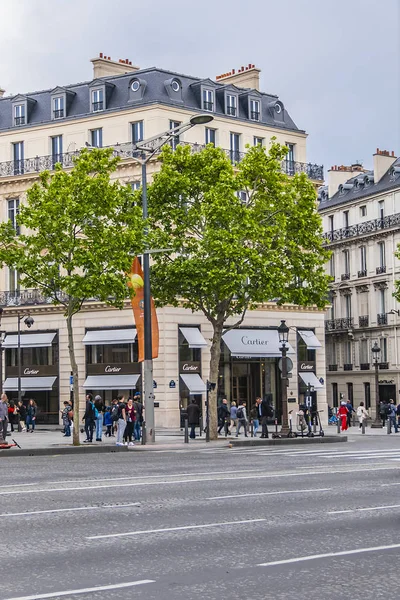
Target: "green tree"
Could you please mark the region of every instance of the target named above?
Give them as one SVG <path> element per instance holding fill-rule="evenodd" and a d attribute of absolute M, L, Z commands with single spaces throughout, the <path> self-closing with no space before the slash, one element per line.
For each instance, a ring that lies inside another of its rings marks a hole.
<path fill-rule="evenodd" d="M 68 336 L 68 344 L 71 369 L 73 376 L 74 414 L 73 444 L 79 446 L 79 381 L 73 334 L 73 318 L 81 309 L 86 300 L 95 299 L 117 308 L 122 308 L 124 299 L 130 295 L 126 283 L 126 273 L 130 270 L 132 256 L 143 251 L 143 225 L 141 207 L 134 204 L 131 189 L 117 181 L 110 181 L 110 174 L 116 170 L 119 159 L 113 157 L 111 149 L 84 149 L 77 158 L 71 172 L 65 172 L 60 165 L 56 165 L 55 173 L 43 172 L 39 181 L 28 190 L 26 203 L 22 205 L 17 221 L 22 233 L 18 235 L 10 221 L 0 225 L 0 264 L 19 271 L 23 287 L 38 289 L 54 303 L 64 307 Z"/>
<path fill-rule="evenodd" d="M 166 253 L 154 254 L 151 273 L 152 291 L 159 305 L 171 304 L 202 312 L 214 328 L 211 343 L 210 382 L 218 382 L 221 338 L 229 319 L 229 328 L 237 327 L 243 321 L 246 311 L 265 301 L 276 299 L 278 303 L 325 306 L 329 280 L 324 267 L 330 253 L 323 248 L 321 220 L 316 208 L 316 193 L 313 185 L 304 174 L 289 177 L 281 171 L 281 163 L 288 149 L 273 142 L 268 152 L 260 146 L 250 148 L 240 164 L 232 165 L 223 150 L 210 145 L 194 154 L 189 147 L 178 147 L 174 153 L 167 146 L 161 156 L 162 166 L 149 189 L 149 200 L 152 242 L 153 247 L 171 249 Z M 210 393 L 210 433 L 213 440 L 217 435 L 217 408 L 216 391 Z"/>

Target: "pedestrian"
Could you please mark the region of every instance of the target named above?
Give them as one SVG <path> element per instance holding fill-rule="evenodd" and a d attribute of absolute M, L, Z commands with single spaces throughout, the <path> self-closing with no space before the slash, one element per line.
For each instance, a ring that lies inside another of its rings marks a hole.
<path fill-rule="evenodd" d="M 140 441 L 141 437 L 141 427 L 143 420 L 143 405 L 141 402 L 141 397 L 139 392 L 135 392 L 134 397 L 134 405 L 136 413 L 136 419 L 134 423 L 134 437 L 136 441 Z"/>
<path fill-rule="evenodd" d="M 26 431 L 26 423 L 25 425 L 27 411 L 26 407 L 22 401 L 21 399 L 20 401 L 18 401 L 19 421 L 19 431 L 24 432 Z"/>
<path fill-rule="evenodd" d="M 7 395 L 3 393 L 0 399 L 0 443 L 6 443 L 7 430 L 8 424 L 8 400 Z"/>
<path fill-rule="evenodd" d="M 238 406 L 237 411 L 237 416 L 238 422 L 236 434 L 236 437 L 238 437 L 240 430 L 241 426 L 243 426 L 244 430 L 245 437 L 248 437 L 247 430 L 247 423 L 246 402 L 242 400 L 242 404 Z"/>
<path fill-rule="evenodd" d="M 117 431 L 118 425 L 117 427 L 118 417 L 118 400 L 117 398 L 113 398 L 111 406 L 111 418 L 113 423 L 111 431 L 112 431 L 112 437 L 115 437 L 115 435 Z"/>
<path fill-rule="evenodd" d="M 218 422 L 219 426 L 218 431 L 220 435 L 222 428 L 224 428 L 225 436 L 226 438 L 229 432 L 229 427 L 228 422 L 230 419 L 230 410 L 227 404 L 227 400 L 225 397 L 222 402 L 218 408 Z"/>
<path fill-rule="evenodd" d="M 129 397 L 125 407 L 126 415 L 126 425 L 123 438 L 125 445 L 132 446 L 134 445 L 132 438 L 134 430 L 134 425 L 136 421 L 137 415 L 135 408 L 134 403 L 131 397 Z"/>
<path fill-rule="evenodd" d="M 400 402 L 397 406 L 396 412 L 398 421 L 398 426 L 400 426 Z"/>
<path fill-rule="evenodd" d="M 349 399 L 346 403 L 346 406 L 348 410 L 347 419 L 347 426 L 350 427 L 351 427 L 352 414 L 356 412 L 354 409 L 350 400 Z"/>
<path fill-rule="evenodd" d="M 341 430 L 343 431 L 347 430 L 348 426 L 348 422 L 347 418 L 348 416 L 348 411 L 345 400 L 344 402 L 343 400 L 339 409 L 337 414 L 341 421 Z"/>
<path fill-rule="evenodd" d="M 104 404 L 100 395 L 96 395 L 95 398 L 94 404 L 97 411 L 97 415 L 95 419 L 96 437 L 96 441 L 102 441 L 103 418 Z"/>
<path fill-rule="evenodd" d="M 64 437 L 70 437 L 71 435 L 71 429 L 72 411 L 72 407 L 68 401 L 64 401 L 64 409 L 60 412 L 62 412 L 62 418 L 64 429 Z"/>
<path fill-rule="evenodd" d="M 17 425 L 17 408 L 16 408 L 14 400 L 10 400 L 9 402 L 8 411 L 8 419 L 10 424 L 11 430 L 11 432 L 14 432 L 14 426 Z"/>
<path fill-rule="evenodd" d="M 28 405 L 27 409 L 26 422 L 26 428 L 27 432 L 29 432 L 33 433 L 34 429 L 35 429 L 36 419 L 37 409 L 37 405 L 34 399 L 30 399 Z M 29 428 L 30 424 L 32 427 L 32 429 Z"/>
<path fill-rule="evenodd" d="M 114 438 L 114 434 L 112 434 L 112 430 L 113 422 L 111 416 L 111 406 L 107 406 L 105 409 L 104 418 L 104 424 L 106 427 L 106 431 L 105 436 L 111 437 L 112 435 Z"/>
<path fill-rule="evenodd" d="M 117 425 L 118 423 L 117 435 L 116 446 L 124 446 L 123 439 L 127 421 L 126 418 L 126 406 L 125 399 L 123 395 L 119 395 L 117 398 L 118 410 L 118 418 Z"/>
<path fill-rule="evenodd" d="M 195 432 L 195 428 L 199 426 L 200 412 L 200 408 L 198 404 L 192 398 L 191 401 L 187 407 L 186 412 L 187 412 L 188 424 L 190 427 L 190 432 L 189 437 L 194 440 L 196 436 Z"/>
<path fill-rule="evenodd" d="M 274 413 L 273 407 L 270 405 L 266 399 L 261 399 L 259 396 L 256 400 L 258 408 L 258 412 L 261 422 L 262 427 L 262 431 L 261 438 L 268 438 L 269 436 L 267 424 L 268 418 L 272 418 Z"/>
<path fill-rule="evenodd" d="M 231 402 L 230 411 L 230 426 L 232 429 L 235 425 L 237 431 L 237 406 L 235 401 L 233 401 Z"/>
<path fill-rule="evenodd" d="M 379 412 L 382 423 L 382 427 L 385 427 L 385 423 L 387 418 L 387 410 L 388 406 L 386 401 L 382 402 L 381 400 L 380 405 Z"/>
<path fill-rule="evenodd" d="M 360 404 L 357 409 L 356 413 L 359 421 L 359 428 L 362 428 L 363 421 L 366 420 L 369 416 L 368 412 L 364 406 L 364 402 L 360 402 Z"/>
<path fill-rule="evenodd" d="M 90 393 L 86 395 L 86 406 L 82 421 L 84 422 L 86 437 L 83 443 L 92 443 L 93 439 L 93 433 L 95 425 L 96 414 L 97 410 L 94 405 L 93 401 L 93 397 Z"/>
<path fill-rule="evenodd" d="M 256 398 L 256 402 L 254 406 L 251 408 L 250 413 L 250 417 L 251 421 L 253 424 L 253 436 L 257 438 L 257 433 L 259 426 L 259 407 L 258 409 L 259 403 L 260 398 Z"/>
<path fill-rule="evenodd" d="M 396 416 L 396 406 L 393 399 L 390 399 L 388 406 L 388 417 L 390 421 L 390 426 L 394 426 L 395 433 L 398 433 L 398 428 Z"/>

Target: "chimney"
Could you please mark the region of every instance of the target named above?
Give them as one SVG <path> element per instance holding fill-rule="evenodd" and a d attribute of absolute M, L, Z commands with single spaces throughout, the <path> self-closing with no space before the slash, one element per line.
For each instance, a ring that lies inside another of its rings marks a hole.
<path fill-rule="evenodd" d="M 140 71 L 140 67 L 134 66 L 129 59 L 120 59 L 116 62 L 102 53 L 100 53 L 98 58 L 91 59 L 93 66 L 93 80 L 102 77 L 121 75 L 132 72 Z"/>
<path fill-rule="evenodd" d="M 377 149 L 376 152 L 373 156 L 373 160 L 374 182 L 377 183 L 389 169 L 396 160 L 397 158 L 394 154 L 394 152 L 389 153 L 389 151 Z"/>
<path fill-rule="evenodd" d="M 259 75 L 261 71 L 260 69 L 256 68 L 254 64 L 249 63 L 246 67 L 242 66 L 237 70 L 233 69 L 226 73 L 216 76 L 216 82 L 225 84 L 226 85 L 232 84 L 240 87 L 259 90 Z"/>
<path fill-rule="evenodd" d="M 0 87 L 0 98 L 2 98 L 4 96 L 5 92 L 5 90 L 4 89 Z"/>
<path fill-rule="evenodd" d="M 329 198 L 332 198 L 333 195 L 337 193 L 339 185 L 344 183 L 348 180 L 352 178 L 362 174 L 365 170 L 362 165 L 357 164 L 350 166 L 343 166 L 345 165 L 338 166 L 336 165 L 331 167 L 331 168 L 328 172 L 328 190 Z"/>

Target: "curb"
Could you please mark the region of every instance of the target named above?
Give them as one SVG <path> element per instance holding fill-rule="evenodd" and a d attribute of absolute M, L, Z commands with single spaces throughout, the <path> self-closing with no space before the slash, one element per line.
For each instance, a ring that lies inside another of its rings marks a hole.
<path fill-rule="evenodd" d="M 232 447 L 262 446 L 285 445 L 319 444 L 347 442 L 348 440 L 347 436 L 339 437 L 327 436 L 329 437 L 318 437 L 310 438 L 306 437 L 302 438 L 291 438 L 263 439 L 245 441 L 247 440 L 231 440 L 228 444 Z"/>
<path fill-rule="evenodd" d="M 64 447 L 41 448 L 33 449 L 35 448 L 27 449 L 17 449 L 13 448 L 0 450 L 0 459 L 7 457 L 13 458 L 22 457 L 47 456 L 53 456 L 64 455 L 110 453 L 125 452 L 125 453 L 129 452 L 128 447 L 122 446 L 121 447 L 115 446 L 66 446 Z"/>

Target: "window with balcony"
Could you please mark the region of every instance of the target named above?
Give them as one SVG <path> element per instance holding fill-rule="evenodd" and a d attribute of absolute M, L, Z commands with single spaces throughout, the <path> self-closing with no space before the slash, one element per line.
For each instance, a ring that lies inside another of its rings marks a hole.
<path fill-rule="evenodd" d="M 377 321 L 378 325 L 385 325 L 387 324 L 386 303 L 386 289 L 382 289 L 378 290 L 378 292 L 379 296 L 378 297 L 378 302 L 379 312 L 377 316 Z"/>
<path fill-rule="evenodd" d="M 352 342 L 349 341 L 344 344 L 344 369 L 345 371 L 349 371 L 353 370 L 352 355 Z"/>
<path fill-rule="evenodd" d="M 64 107 L 64 96 L 59 96 L 61 97 L 57 97 L 53 98 L 53 118 L 55 119 L 59 119 L 64 117 L 65 116 Z"/>
<path fill-rule="evenodd" d="M 52 163 L 53 169 L 57 163 L 62 163 L 63 156 L 63 152 L 62 135 L 58 135 L 51 138 L 52 161 Z"/>
<path fill-rule="evenodd" d="M 384 337 L 380 339 L 381 357 L 381 362 L 386 363 L 388 360 L 388 338 Z"/>
<path fill-rule="evenodd" d="M 233 95 L 228 94 L 226 97 L 226 114 L 232 116 L 237 116 L 237 97 Z"/>
<path fill-rule="evenodd" d="M 169 142 L 172 149 L 175 150 L 177 146 L 180 142 L 180 137 L 179 135 L 175 135 Z M 178 128 L 181 124 L 181 122 L 170 120 L 170 125 L 169 123 L 170 130 Z"/>
<path fill-rule="evenodd" d="M 254 136 L 253 141 L 253 145 L 256 146 L 260 145 L 263 146 L 265 145 L 265 139 L 261 137 Z"/>
<path fill-rule="evenodd" d="M 370 368 L 369 359 L 369 341 L 366 339 L 361 339 L 359 343 L 360 363 L 360 369 L 363 370 L 367 370 Z"/>
<path fill-rule="evenodd" d="M 19 227 L 17 224 L 17 216 L 19 213 L 19 209 L 20 203 L 19 198 L 11 198 L 13 199 L 8 199 L 7 203 L 8 205 L 8 218 L 11 223 L 17 234 L 18 236 L 19 232 Z"/>
<path fill-rule="evenodd" d="M 381 274 L 386 272 L 386 268 L 385 247 L 385 241 L 384 243 L 383 241 L 378 243 L 378 244 L 379 266 L 375 269 L 377 274 Z"/>
<path fill-rule="evenodd" d="M 91 146 L 94 147 L 98 148 L 102 148 L 103 144 L 102 135 L 102 128 L 98 128 L 98 129 L 91 130 Z"/>
<path fill-rule="evenodd" d="M 92 108 L 92 112 L 96 112 L 104 110 L 105 106 L 104 105 L 104 90 L 102 89 L 95 89 L 97 90 L 92 90 L 91 97 Z"/>
<path fill-rule="evenodd" d="M 349 294 L 345 296 L 344 295 L 345 301 L 345 315 L 347 319 L 350 319 L 352 316 L 351 297 L 351 295 Z"/>
<path fill-rule="evenodd" d="M 13 169 L 14 175 L 19 175 L 24 173 L 24 142 L 19 142 L 13 143 L 13 163 L 14 161 Z"/>
<path fill-rule="evenodd" d="M 19 104 L 14 106 L 14 125 L 16 126 L 20 126 L 25 124 L 26 122 L 26 108 L 25 104 Z"/>
<path fill-rule="evenodd" d="M 335 278 L 335 256 L 333 253 L 330 258 L 329 265 L 329 271 L 330 275 L 334 280 Z"/>
<path fill-rule="evenodd" d="M 367 271 L 366 250 L 366 246 L 361 246 L 360 249 L 360 269 L 358 272 L 358 277 L 364 277 L 367 275 Z"/>
<path fill-rule="evenodd" d="M 341 277 L 342 280 L 349 280 L 350 278 L 350 253 L 348 249 L 344 250 L 343 251 L 343 260 L 344 272 Z"/>
<path fill-rule="evenodd" d="M 131 126 L 132 139 L 132 143 L 135 144 L 144 140 L 144 125 L 142 119 L 141 121 L 137 121 L 132 123 Z"/>
<path fill-rule="evenodd" d="M 260 102 L 257 100 L 250 100 L 250 119 L 255 121 L 259 121 L 260 119 Z"/>
<path fill-rule="evenodd" d="M 213 90 L 203 89 L 202 99 L 203 109 L 204 110 L 209 111 L 213 111 L 214 109 L 214 94 Z"/>
<path fill-rule="evenodd" d="M 216 130 L 211 128 L 206 127 L 205 130 L 205 144 L 213 144 L 215 147 L 216 143 Z"/>
<path fill-rule="evenodd" d="M 240 161 L 240 134 L 230 132 L 230 158 L 231 162 L 235 163 Z"/>

